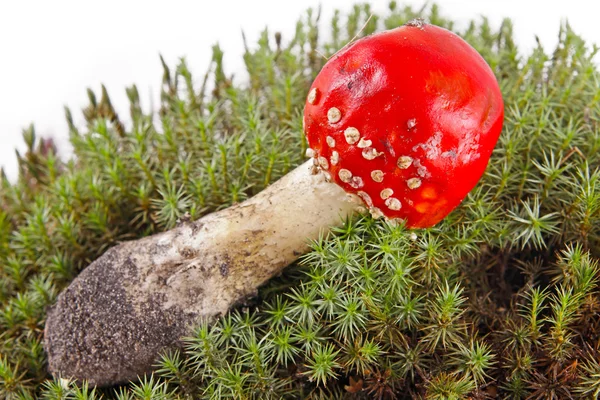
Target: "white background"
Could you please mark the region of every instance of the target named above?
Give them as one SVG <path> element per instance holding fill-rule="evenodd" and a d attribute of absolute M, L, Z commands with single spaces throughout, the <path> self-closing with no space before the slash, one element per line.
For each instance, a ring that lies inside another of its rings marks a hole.
<path fill-rule="evenodd" d="M 80 109 L 86 105 L 86 87 L 93 88 L 98 94 L 101 82 L 105 84 L 118 113 L 125 117 L 129 110 L 124 88 L 133 83 L 137 84 L 145 110 L 157 104 L 162 72 L 158 54 L 162 54 L 170 66 L 174 66 L 180 57 L 185 56 L 191 71 L 199 80 L 209 64 L 212 45 L 218 42 L 225 51 L 225 67 L 229 74 L 243 67 L 241 29 L 245 31 L 250 44 L 255 43 L 260 31 L 267 25 L 272 32 L 281 31 L 285 40 L 293 35 L 296 20 L 306 8 L 322 5 L 323 24 L 328 22 L 335 8 L 348 11 L 354 2 L 339 0 L 199 0 L 195 1 L 107 0 L 96 1 L 72 0 L 34 1 L 0 0 L 0 163 L 12 179 L 16 176 L 15 148 L 23 150 L 22 129 L 34 121 L 38 135 L 54 137 L 63 156 L 68 156 L 69 150 L 63 106 L 68 105 L 72 110 L 78 124 L 83 124 Z M 456 20 L 459 27 L 464 27 L 468 20 L 486 15 L 496 27 L 505 16 L 513 19 L 517 41 L 524 54 L 534 46 L 534 35 L 538 35 L 548 52 L 555 45 L 560 22 L 566 18 L 578 33 L 591 42 L 600 43 L 599 2 L 595 0 L 572 0 L 566 1 L 540 0 L 438 0 L 442 13 Z M 371 0 L 374 10 L 379 12 L 387 9 L 388 0 Z M 408 0 L 404 2 L 420 7 L 425 1 Z"/>

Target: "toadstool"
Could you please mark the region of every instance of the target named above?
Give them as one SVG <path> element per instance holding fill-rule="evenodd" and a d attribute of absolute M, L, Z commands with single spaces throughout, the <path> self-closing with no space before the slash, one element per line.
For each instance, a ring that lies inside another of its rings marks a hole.
<path fill-rule="evenodd" d="M 376 217 L 405 220 L 408 227 L 429 227 L 440 221 L 465 197 L 482 175 L 500 133 L 503 117 L 503 100 L 492 71 L 479 54 L 458 36 L 441 28 L 415 21 L 404 26 L 355 41 L 333 56 L 318 75 L 307 95 L 304 117 L 310 160 L 249 200 L 195 221 L 185 221 L 170 231 L 115 246 L 85 269 L 60 296 L 49 311 L 44 334 L 50 372 L 57 376 L 87 381 L 98 386 L 128 381 L 150 371 L 159 351 L 179 346 L 179 340 L 199 318 L 213 318 L 255 294 L 258 287 L 308 250 L 308 239 L 317 238 L 322 231 L 341 223 L 344 217 L 366 207 Z"/>
<path fill-rule="evenodd" d="M 405 220 L 408 227 L 422 228 L 434 225 L 456 207 L 481 178 L 499 136 L 503 120 L 503 103 L 500 89 L 490 68 L 475 50 L 457 35 L 442 28 L 415 21 L 403 27 L 364 38 L 339 53 L 329 61 L 314 81 L 308 95 L 305 111 L 305 131 L 318 165 L 330 179 L 351 193 L 358 195 L 370 209 L 372 215 Z"/>

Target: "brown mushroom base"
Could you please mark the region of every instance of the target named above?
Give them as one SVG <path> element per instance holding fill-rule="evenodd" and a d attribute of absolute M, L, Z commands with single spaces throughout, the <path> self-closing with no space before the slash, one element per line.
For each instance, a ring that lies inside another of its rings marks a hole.
<path fill-rule="evenodd" d="M 354 211 L 358 204 L 336 185 L 325 181 L 323 174 L 311 174 L 312 161 L 308 161 L 253 198 L 222 211 L 208 215 L 195 222 L 186 222 L 169 231 L 113 247 L 84 270 L 58 298 L 57 303 L 49 310 L 45 330 L 45 343 L 50 371 L 54 376 L 88 381 L 93 385 L 107 386 L 131 380 L 150 371 L 159 351 L 179 346 L 179 338 L 189 333 L 191 326 L 201 318 L 212 318 L 228 311 L 231 306 L 255 294 L 258 287 L 306 252 L 308 238 L 317 238 L 322 230 L 341 223 L 342 218 Z"/>

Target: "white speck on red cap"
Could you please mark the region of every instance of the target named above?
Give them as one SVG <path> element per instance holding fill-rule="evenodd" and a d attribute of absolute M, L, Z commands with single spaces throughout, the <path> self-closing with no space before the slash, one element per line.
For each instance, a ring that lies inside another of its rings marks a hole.
<path fill-rule="evenodd" d="M 380 153 L 375 149 L 370 147 L 368 148 L 363 149 L 362 154 L 363 158 L 367 159 L 368 160 L 372 160 L 379 156 L 383 154 L 384 153 Z"/>
<path fill-rule="evenodd" d="M 385 200 L 389 198 L 393 193 L 393 190 L 389 188 L 388 188 L 381 190 L 380 195 L 381 199 Z"/>
<path fill-rule="evenodd" d="M 354 144 L 358 141 L 360 137 L 360 133 L 356 128 L 352 127 L 349 127 L 345 129 L 344 134 L 347 144 Z"/>
<path fill-rule="evenodd" d="M 361 138 L 357 145 L 358 148 L 367 148 L 371 146 L 372 145 L 372 141 L 370 140 L 366 140 L 363 138 Z"/>
<path fill-rule="evenodd" d="M 411 178 L 406 181 L 409 188 L 411 189 L 415 189 L 420 187 L 421 185 L 421 180 L 418 178 Z"/>
<path fill-rule="evenodd" d="M 382 171 L 380 170 L 373 170 L 371 173 L 371 177 L 373 180 L 374 181 L 379 183 L 383 181 L 383 177 L 384 175 Z"/>
<path fill-rule="evenodd" d="M 375 207 L 371 207 L 369 210 L 373 218 L 378 219 L 384 216 L 384 215 L 379 208 Z"/>
<path fill-rule="evenodd" d="M 397 166 L 401 169 L 405 169 L 409 168 L 413 161 L 412 157 L 408 156 L 402 156 L 398 158 L 397 162 Z"/>
<path fill-rule="evenodd" d="M 327 136 L 326 139 L 326 141 L 329 147 L 335 147 L 335 145 L 336 143 L 334 138 L 330 136 Z"/>
<path fill-rule="evenodd" d="M 327 116 L 329 123 L 336 123 L 340 121 L 341 117 L 341 113 L 339 109 L 335 107 L 333 107 L 328 110 L 327 115 Z"/>
<path fill-rule="evenodd" d="M 340 169 L 338 172 L 338 176 L 342 182 L 348 183 L 350 182 L 352 178 L 352 174 L 349 170 L 345 169 Z"/>
<path fill-rule="evenodd" d="M 339 154 L 337 151 L 333 151 L 331 155 L 330 162 L 334 166 L 338 164 L 339 160 Z"/>
<path fill-rule="evenodd" d="M 313 104 L 315 103 L 317 95 L 317 90 L 316 88 L 312 88 L 308 94 L 307 99 L 308 103 Z"/>
<path fill-rule="evenodd" d="M 361 177 L 355 176 L 351 179 L 350 185 L 354 188 L 359 189 L 357 188 L 361 188 L 364 186 L 364 182 Z"/>
<path fill-rule="evenodd" d="M 325 170 L 329 168 L 329 164 L 326 158 L 324 157 L 318 157 L 318 162 L 320 167 Z"/>
<path fill-rule="evenodd" d="M 364 202 L 368 207 L 372 207 L 373 205 L 371 197 L 365 192 L 363 191 L 358 191 L 357 194 Z"/>
<path fill-rule="evenodd" d="M 409 131 L 413 129 L 417 124 L 417 122 L 415 118 L 414 118 L 407 120 L 407 128 Z"/>
<path fill-rule="evenodd" d="M 386 206 L 391 210 L 399 210 L 401 207 L 401 203 L 398 199 L 391 197 L 390 197 L 385 200 L 385 202 Z"/>

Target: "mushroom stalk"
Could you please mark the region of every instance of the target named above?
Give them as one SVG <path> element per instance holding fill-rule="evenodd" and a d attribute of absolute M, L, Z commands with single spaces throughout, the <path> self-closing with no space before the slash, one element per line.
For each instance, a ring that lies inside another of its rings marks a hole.
<path fill-rule="evenodd" d="M 49 310 L 45 331 L 45 343 L 50 371 L 55 375 L 89 381 L 97 385 L 108 385 L 133 379 L 149 371 L 160 351 L 177 345 L 180 337 L 189 334 L 190 327 L 201 318 L 210 318 L 226 312 L 232 306 L 256 294 L 257 288 L 307 251 L 309 239 L 316 239 L 323 231 L 340 223 L 360 205 L 338 185 L 326 182 L 324 174 L 313 174 L 313 161 L 309 160 L 257 195 L 241 203 L 194 221 L 184 221 L 172 230 L 134 241 L 126 242 L 113 247 L 84 270 L 59 297 L 56 305 Z"/>

